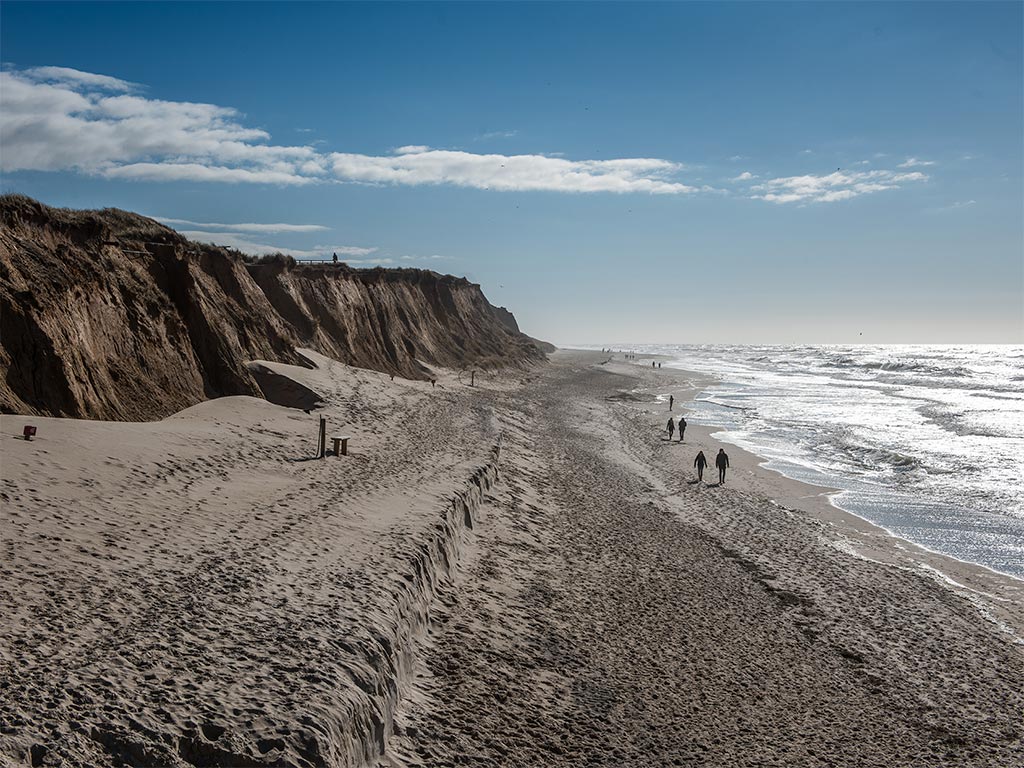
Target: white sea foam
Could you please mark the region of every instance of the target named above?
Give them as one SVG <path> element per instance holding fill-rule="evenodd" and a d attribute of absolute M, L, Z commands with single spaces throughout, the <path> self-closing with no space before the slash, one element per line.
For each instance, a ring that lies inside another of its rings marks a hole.
<path fill-rule="evenodd" d="M 664 365 L 712 374 L 719 382 L 699 394 L 688 417 L 692 422 L 721 426 L 723 438 L 767 458 L 769 467 L 796 478 L 844 490 L 834 500 L 840 506 L 929 549 L 1024 578 L 1024 382 L 1024 347 L 927 345 L 904 346 L 695 346 L 631 345 L 636 351 L 669 355 L 675 360 Z"/>

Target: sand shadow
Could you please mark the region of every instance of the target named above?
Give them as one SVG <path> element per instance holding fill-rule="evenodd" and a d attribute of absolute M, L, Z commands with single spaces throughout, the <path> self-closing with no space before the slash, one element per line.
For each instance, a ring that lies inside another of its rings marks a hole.
<path fill-rule="evenodd" d="M 252 362 L 247 367 L 267 401 L 281 406 L 303 410 L 307 412 L 324 404 L 324 398 L 316 392 L 286 376 L 276 373 L 258 362 Z"/>

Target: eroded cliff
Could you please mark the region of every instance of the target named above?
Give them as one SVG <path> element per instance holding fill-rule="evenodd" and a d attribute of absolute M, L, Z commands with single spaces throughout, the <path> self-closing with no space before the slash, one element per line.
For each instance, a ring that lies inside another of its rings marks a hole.
<path fill-rule="evenodd" d="M 303 364 L 294 347 L 307 346 L 349 364 L 416 378 L 426 378 L 425 365 L 494 367 L 527 364 L 544 359 L 540 347 L 486 300 L 479 287 L 463 279 L 420 270 L 354 270 L 344 266 L 292 266 L 285 262 L 261 265 L 248 264 L 238 252 L 191 242 L 151 219 L 119 210 L 79 211 L 52 208 L 20 195 L 0 196 L 0 409 L 6 412 L 116 420 L 157 419 L 208 398 L 236 394 L 260 395 L 260 388 L 245 364 L 255 358 Z"/>

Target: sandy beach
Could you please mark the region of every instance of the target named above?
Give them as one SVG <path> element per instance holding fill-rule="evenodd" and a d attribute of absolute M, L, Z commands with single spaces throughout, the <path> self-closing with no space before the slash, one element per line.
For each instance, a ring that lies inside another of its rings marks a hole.
<path fill-rule="evenodd" d="M 558 352 L 545 367 L 482 375 L 471 388 L 451 372 L 437 371 L 437 386 L 353 368 L 306 351 L 314 369 L 264 362 L 264 368 L 319 395 L 324 406 L 309 413 L 245 396 L 207 401 L 158 422 L 126 423 L 3 416 L 0 485 L 0 763 L 40 766 L 664 766 L 1019 766 L 1024 759 L 1024 582 L 915 548 L 828 504 L 827 489 L 803 485 L 761 468 L 757 457 L 726 445 L 732 464 L 723 488 L 712 469 L 699 484 L 691 464 L 698 449 L 712 460 L 720 444 L 692 425 L 683 444 L 665 440 L 669 393 L 679 415 L 700 377 L 589 352 Z M 314 459 L 318 414 L 328 419 L 328 433 L 352 434 L 348 456 Z M 25 423 L 39 427 L 35 441 L 18 438 Z"/>

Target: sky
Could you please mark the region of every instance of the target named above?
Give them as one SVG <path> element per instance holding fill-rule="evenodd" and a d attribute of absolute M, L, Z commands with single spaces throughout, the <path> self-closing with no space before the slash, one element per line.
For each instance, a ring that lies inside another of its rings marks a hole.
<path fill-rule="evenodd" d="M 306 259 L 337 253 L 352 265 L 412 266 L 467 276 L 495 303 L 511 309 L 526 332 L 559 344 L 700 343 L 1024 343 L 1024 61 L 1024 3 L 1005 3 L 321 3 L 5 3 L 0 6 L 0 189 L 66 208 L 122 208 L 158 218 L 189 237 L 256 253 L 281 251 Z"/>

